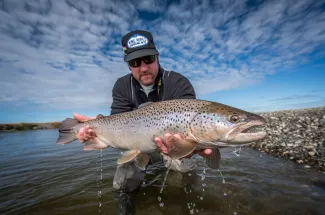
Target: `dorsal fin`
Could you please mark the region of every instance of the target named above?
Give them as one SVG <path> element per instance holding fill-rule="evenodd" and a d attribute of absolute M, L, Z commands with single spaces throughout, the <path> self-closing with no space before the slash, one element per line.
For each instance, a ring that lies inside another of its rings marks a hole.
<path fill-rule="evenodd" d="M 152 102 L 148 102 L 144 103 L 138 106 L 138 109 L 142 108 L 148 105 L 154 103 Z"/>
<path fill-rule="evenodd" d="M 105 117 L 101 114 L 99 114 L 95 117 L 98 118 L 102 118 Z"/>

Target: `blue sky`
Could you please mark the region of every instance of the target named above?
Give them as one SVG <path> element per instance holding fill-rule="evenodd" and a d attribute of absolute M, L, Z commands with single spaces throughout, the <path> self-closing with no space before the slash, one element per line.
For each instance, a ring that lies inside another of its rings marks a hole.
<path fill-rule="evenodd" d="M 176 71 L 188 77 L 193 84 L 198 98 L 220 102 L 246 110 L 256 112 L 325 106 L 325 2 L 317 0 L 250 1 L 234 0 L 204 1 L 157 1 L 141 0 L 137 1 L 85 0 L 40 0 L 36 1 L 12 0 L 0 1 L 0 76 L 0 123 L 60 121 L 76 112 L 93 117 L 99 113 L 109 116 L 112 99 L 111 92 L 113 85 L 117 78 L 129 73 L 128 66 L 124 63 L 122 48 L 120 44 L 121 37 L 130 30 L 141 29 L 150 31 L 153 35 L 157 47 L 160 53 L 160 61 L 163 68 Z"/>

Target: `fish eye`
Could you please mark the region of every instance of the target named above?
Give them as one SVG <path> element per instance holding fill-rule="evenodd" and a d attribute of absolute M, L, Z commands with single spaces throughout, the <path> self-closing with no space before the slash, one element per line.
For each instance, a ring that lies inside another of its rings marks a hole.
<path fill-rule="evenodd" d="M 230 118 L 230 122 L 235 123 L 239 122 L 240 119 L 238 115 L 232 115 Z"/>

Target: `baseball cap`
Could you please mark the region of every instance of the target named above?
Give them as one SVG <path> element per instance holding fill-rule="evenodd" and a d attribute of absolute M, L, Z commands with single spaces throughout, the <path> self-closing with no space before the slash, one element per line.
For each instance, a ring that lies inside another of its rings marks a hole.
<path fill-rule="evenodd" d="M 149 55 L 155 55 L 159 54 L 159 53 L 156 48 L 154 43 L 153 38 L 150 32 L 141 30 L 135 30 L 128 33 L 122 37 L 122 43 L 124 54 L 124 61 L 129 61 L 133 59 Z"/>

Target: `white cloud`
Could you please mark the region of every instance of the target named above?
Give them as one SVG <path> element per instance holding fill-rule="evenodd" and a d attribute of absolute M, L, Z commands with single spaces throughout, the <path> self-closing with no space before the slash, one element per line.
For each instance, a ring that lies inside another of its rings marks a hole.
<path fill-rule="evenodd" d="M 164 12 L 167 6 L 167 1 L 163 0 L 134 0 L 133 2 L 137 9 L 146 11 L 151 12 Z"/>
<path fill-rule="evenodd" d="M 109 58 L 98 51 L 113 33 L 109 28 L 114 26 L 120 29 L 127 29 L 128 22 L 121 16 L 112 12 L 101 14 L 91 13 L 89 5 L 83 2 L 75 6 L 71 0 L 68 4 L 64 1 L 40 1 L 47 4 L 36 4 L 30 5 L 22 1 L 18 1 L 14 3 L 5 1 L 3 6 L 6 10 L 0 11 L 1 20 L 7 20 L 1 24 L 0 36 L 3 42 L 0 53 L 1 63 L 1 69 L 3 77 L 0 82 L 4 89 L 1 96 L 1 102 L 20 102 L 25 101 L 29 104 L 35 104 L 51 108 L 74 107 L 86 107 L 90 104 L 96 106 L 107 106 L 111 101 L 111 89 L 118 75 L 127 74 L 127 67 L 121 62 L 114 60 L 111 65 Z M 117 46 L 113 46 L 111 53 L 121 53 L 121 49 L 117 50 Z M 109 20 L 110 25 L 102 25 L 99 20 Z M 102 65 L 100 67 L 94 62 L 94 58 Z M 113 38 L 109 43 L 115 43 L 117 38 Z M 107 9 L 115 7 L 107 3 Z"/>
<path fill-rule="evenodd" d="M 120 1 L 100 0 L 96 1 L 50 0 L 39 1 L 5 0 L 0 3 L 0 35 L 1 43 L 0 53 L 1 85 L 3 90 L 0 94 L 1 102 L 25 102 L 51 108 L 62 108 L 62 104 L 71 108 L 76 107 L 90 108 L 89 103 L 94 106 L 109 106 L 112 86 L 117 78 L 129 72 L 124 60 L 120 42 L 122 35 L 133 29 L 146 29 L 152 32 L 161 57 L 162 66 L 179 72 L 190 78 L 199 95 L 226 89 L 231 89 L 251 85 L 259 82 L 267 75 L 282 71 L 289 67 L 295 67 L 309 60 L 308 55 L 316 50 L 319 56 L 324 56 L 325 34 L 325 12 L 321 9 L 319 1 L 287 1 L 259 3 L 250 7 L 243 1 L 226 0 L 218 1 L 182 1 L 171 3 L 164 1 Z M 151 20 L 152 13 L 161 15 Z M 140 16 L 140 11 L 145 11 L 149 13 Z"/>
<path fill-rule="evenodd" d="M 293 95 L 284 97 L 271 100 L 272 101 L 283 102 L 287 102 L 291 100 L 300 101 L 306 99 L 322 99 L 324 100 L 325 98 L 322 96 L 314 94 L 304 94 L 302 95 Z"/>

